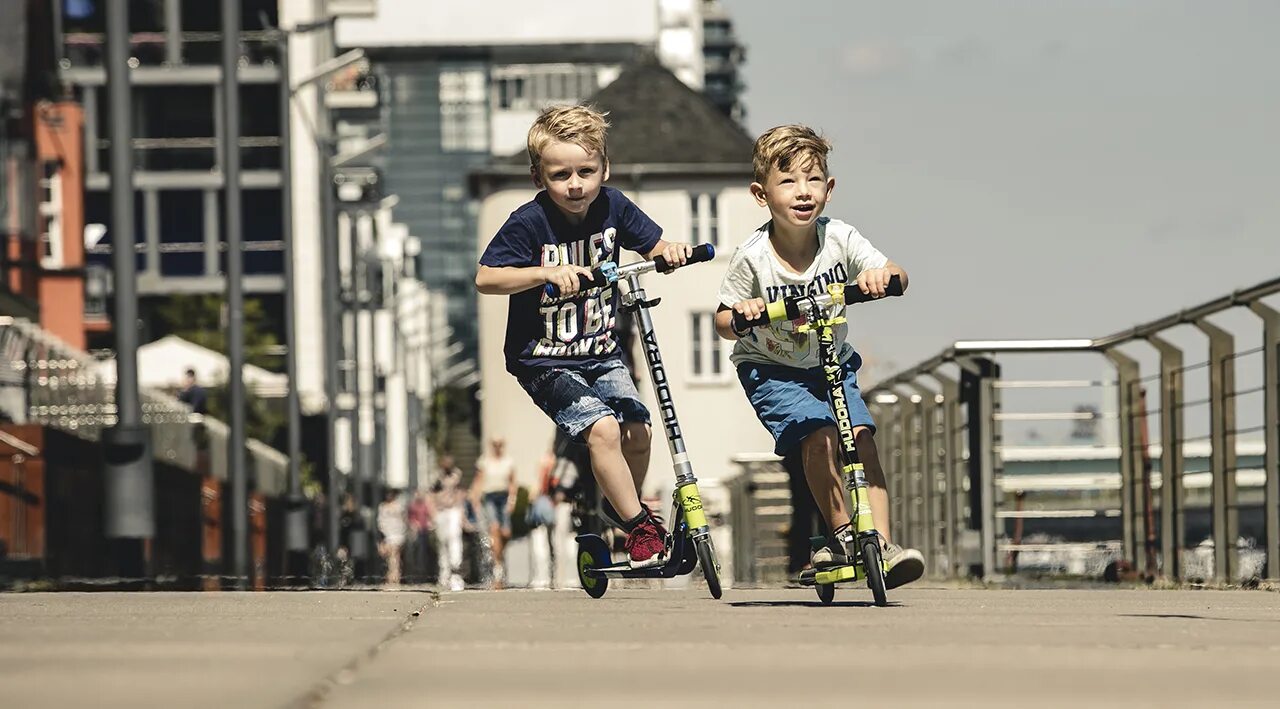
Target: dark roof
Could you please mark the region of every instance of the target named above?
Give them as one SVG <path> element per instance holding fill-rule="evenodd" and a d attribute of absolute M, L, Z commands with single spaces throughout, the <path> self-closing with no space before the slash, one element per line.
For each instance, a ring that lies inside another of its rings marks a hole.
<path fill-rule="evenodd" d="M 609 114 L 608 151 L 611 165 L 682 164 L 750 165 L 754 140 L 738 124 L 722 112 L 702 94 L 689 87 L 655 60 L 649 59 L 627 66 L 615 80 L 586 101 Z M 527 152 L 520 152 L 500 162 L 528 166 Z"/>

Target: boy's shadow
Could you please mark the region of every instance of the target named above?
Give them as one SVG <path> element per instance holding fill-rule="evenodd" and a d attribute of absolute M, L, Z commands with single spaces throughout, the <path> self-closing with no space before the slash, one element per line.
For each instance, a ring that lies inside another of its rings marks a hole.
<path fill-rule="evenodd" d="M 769 600 L 731 602 L 726 604 L 733 607 L 752 608 L 795 607 L 847 607 L 870 608 L 876 607 L 873 601 L 838 601 L 828 604 L 824 604 L 819 600 L 789 600 L 767 601 Z M 886 607 L 892 608 L 902 606 L 896 602 L 889 602 Z"/>

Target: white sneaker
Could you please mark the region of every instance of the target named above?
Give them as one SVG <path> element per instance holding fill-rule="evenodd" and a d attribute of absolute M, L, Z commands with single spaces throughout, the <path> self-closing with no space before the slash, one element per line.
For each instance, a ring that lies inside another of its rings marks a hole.
<path fill-rule="evenodd" d="M 882 552 L 887 570 L 885 581 L 886 589 L 893 589 L 919 579 L 924 574 L 924 564 L 923 555 L 918 550 L 910 548 L 904 548 L 896 544 L 887 544 Z"/>
<path fill-rule="evenodd" d="M 844 553 L 833 551 L 830 544 L 819 549 L 812 554 L 811 561 L 814 568 L 821 569 L 830 567 L 848 565 L 848 558 Z"/>

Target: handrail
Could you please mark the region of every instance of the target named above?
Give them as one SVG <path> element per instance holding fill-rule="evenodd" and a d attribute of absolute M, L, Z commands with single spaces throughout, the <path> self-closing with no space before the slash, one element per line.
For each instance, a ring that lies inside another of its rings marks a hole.
<path fill-rule="evenodd" d="M 1099 338 L 1027 340 L 977 340 L 957 341 L 938 354 L 914 366 L 900 371 L 869 388 L 868 394 L 910 382 L 935 370 L 943 364 L 954 362 L 966 354 L 1026 353 L 1076 351 L 1102 351 L 1130 341 L 1142 340 L 1177 325 L 1194 323 L 1210 315 L 1236 307 L 1242 307 L 1262 298 L 1280 292 L 1280 277 L 1250 286 L 1158 319 Z"/>

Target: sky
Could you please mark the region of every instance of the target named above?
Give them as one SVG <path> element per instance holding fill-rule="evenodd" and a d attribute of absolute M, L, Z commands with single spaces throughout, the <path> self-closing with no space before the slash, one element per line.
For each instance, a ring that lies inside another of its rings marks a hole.
<path fill-rule="evenodd" d="M 957 339 L 1101 337 L 1280 275 L 1280 41 L 1280 3 L 1264 1 L 1102 0 L 822 1 L 782 5 L 758 0 L 725 0 L 745 48 L 747 127 L 754 135 L 780 123 L 807 122 L 835 143 L 829 166 L 838 183 L 826 215 L 850 222 L 911 274 L 910 293 L 899 301 L 862 306 L 851 317 L 852 340 L 888 373 L 927 359 Z M 1256 317 L 1236 312 L 1219 321 L 1254 333 Z M 1203 348 L 1204 337 L 1179 331 L 1176 338 Z"/>

